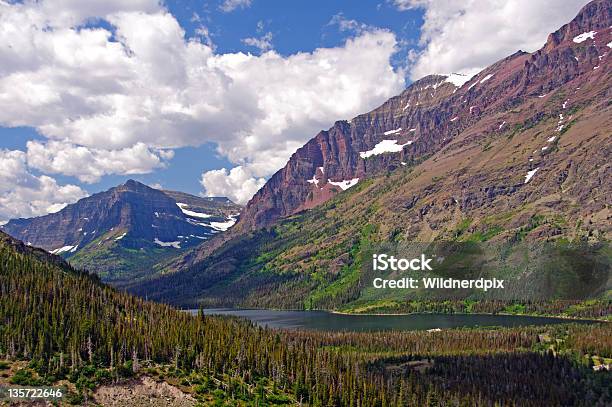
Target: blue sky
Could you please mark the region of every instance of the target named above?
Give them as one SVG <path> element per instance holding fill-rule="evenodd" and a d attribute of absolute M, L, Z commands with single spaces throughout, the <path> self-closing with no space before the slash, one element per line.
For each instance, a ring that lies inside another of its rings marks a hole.
<path fill-rule="evenodd" d="M 474 73 L 517 50 L 534 51 L 544 43 L 548 34 L 570 20 L 587 0 L 542 1 L 510 0 L 501 4 L 496 0 L 445 2 L 433 0 L 325 1 L 237 0 L 194 1 L 171 0 L 90 0 L 81 3 L 56 0 L 24 1 L 0 4 L 0 135 L 0 223 L 10 218 L 42 215 L 89 194 L 101 191 L 133 178 L 151 185 L 205 195 L 225 196 L 244 204 L 299 146 L 337 120 L 348 119 L 372 109 L 403 90 L 412 80 L 429 74 Z"/>
<path fill-rule="evenodd" d="M 274 51 L 286 56 L 300 52 L 311 52 L 317 48 L 326 48 L 340 45 L 356 32 L 350 30 L 343 31 L 333 20 L 335 16 L 370 26 L 384 28 L 394 32 L 404 43 L 391 60 L 393 66 L 400 67 L 406 65 L 406 54 L 409 47 L 417 47 L 423 9 L 400 11 L 388 1 L 287 1 L 277 0 L 255 1 L 248 7 L 239 7 L 228 13 L 220 9 L 221 1 L 212 2 L 173 0 L 165 2 L 165 6 L 178 21 L 188 37 L 194 37 L 198 28 L 206 26 L 217 53 L 231 53 L 242 52 L 259 54 L 260 50 L 243 42 L 243 38 L 256 37 L 272 32 Z M 147 174 L 121 175 L 104 175 L 99 182 L 90 184 L 81 182 L 76 177 L 57 174 L 53 176 L 61 183 L 77 184 L 89 193 L 93 193 L 104 190 L 123 182 L 128 178 L 133 178 L 149 184 L 159 184 L 166 188 L 198 194 L 203 190 L 198 178 L 202 172 L 223 167 L 231 168 L 232 164 L 228 159 L 218 154 L 214 143 L 206 143 L 197 146 L 175 149 L 175 155 L 165 168 L 158 169 Z M 45 140 L 33 127 L 11 127 L 0 126 L 0 148 L 25 150 L 27 140 Z M 103 22 L 89 23 L 88 27 L 109 26 Z M 38 175 L 42 172 L 32 168 L 32 174 Z"/>

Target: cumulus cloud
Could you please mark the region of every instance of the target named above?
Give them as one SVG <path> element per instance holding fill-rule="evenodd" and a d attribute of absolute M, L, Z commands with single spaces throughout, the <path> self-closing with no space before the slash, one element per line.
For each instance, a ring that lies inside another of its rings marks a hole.
<path fill-rule="evenodd" d="M 340 12 L 332 16 L 332 17 L 327 26 L 337 26 L 341 32 L 350 32 L 361 33 L 367 30 L 374 28 L 364 23 L 361 23 L 353 19 L 349 19 L 344 16 L 344 13 Z"/>
<path fill-rule="evenodd" d="M 47 173 L 56 173 L 73 176 L 84 182 L 91 183 L 99 181 L 102 176 L 108 174 L 116 174 L 127 175 L 148 173 L 156 168 L 164 167 L 167 161 L 173 157 L 173 150 L 152 150 L 142 143 L 137 143 L 131 147 L 115 150 L 93 149 L 62 142 L 54 141 L 43 143 L 36 141 L 28 141 L 27 146 L 27 155 L 28 165 L 32 167 Z"/>
<path fill-rule="evenodd" d="M 425 12 L 420 41 L 423 50 L 413 55 L 414 61 L 411 71 L 412 80 L 434 73 L 448 73 L 453 72 L 474 73 L 494 62 L 519 50 L 530 52 L 537 50 L 545 43 L 547 35 L 572 19 L 589 0 L 538 0 L 467 0 L 463 1 L 445 0 L 393 0 L 399 10 L 423 8 Z"/>
<path fill-rule="evenodd" d="M 86 196 L 86 192 L 79 187 L 71 184 L 61 186 L 52 178 L 46 175 L 36 176 L 29 171 L 26 162 L 26 154 L 22 151 L 1 149 L 0 154 L 0 224 L 12 218 L 37 216 L 61 210 L 66 205 Z"/>
<path fill-rule="evenodd" d="M 213 170 L 203 173 L 200 181 L 205 190 L 205 196 L 222 196 L 230 198 L 233 201 L 240 204 L 245 204 L 265 183 L 265 179 L 261 178 L 257 179 L 252 177 L 250 173 L 240 166 L 232 168 L 229 172 L 226 168 L 217 170 Z"/>
<path fill-rule="evenodd" d="M 252 0 L 224 0 L 222 4 L 221 4 L 219 8 L 223 11 L 226 12 L 230 12 L 238 8 L 247 8 L 251 6 Z"/>
<path fill-rule="evenodd" d="M 274 35 L 270 32 L 267 33 L 259 37 L 251 37 L 242 39 L 241 42 L 247 45 L 257 48 L 262 52 L 268 51 L 273 48 L 272 40 Z"/>
<path fill-rule="evenodd" d="M 376 106 L 403 89 L 403 73 L 391 67 L 390 58 L 397 51 L 394 33 L 373 28 L 361 31 L 339 46 L 283 56 L 271 50 L 259 55 L 240 53 L 217 54 L 205 30 L 188 39 L 176 19 L 155 1 L 139 0 L 133 2 L 92 0 L 92 2 L 44 0 L 39 2 L 9 3 L 0 1 L 0 126 L 33 126 L 47 141 L 28 143 L 27 158 L 31 166 L 42 171 L 75 176 L 86 182 L 94 182 L 106 174 L 131 174 L 151 171 L 166 164 L 173 148 L 216 143 L 219 152 L 252 178 L 254 185 L 283 166 L 294 151 L 318 131 L 328 127 L 336 120 L 351 117 Z M 109 24 L 102 26 L 94 24 L 101 19 Z"/>

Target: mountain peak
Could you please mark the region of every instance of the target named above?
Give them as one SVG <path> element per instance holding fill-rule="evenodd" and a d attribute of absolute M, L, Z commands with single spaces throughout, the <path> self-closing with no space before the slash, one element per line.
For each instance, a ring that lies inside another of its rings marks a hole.
<path fill-rule="evenodd" d="M 155 190 L 147 185 L 135 180 L 131 179 L 129 179 L 123 184 L 115 188 L 130 190 L 131 191 L 145 192 L 143 191 L 155 191 Z"/>
<path fill-rule="evenodd" d="M 517 105 L 529 101 L 538 105 L 525 110 L 524 115 L 536 108 L 540 118 L 550 113 L 551 106 L 544 106 L 549 101 L 543 97 L 579 78 L 581 83 L 591 77 L 595 80 L 607 70 L 602 62 L 608 53 L 612 22 L 612 0 L 596 0 L 585 6 L 573 20 L 551 35 L 545 47 L 533 53 L 517 52 L 496 62 L 473 76 L 459 74 L 429 75 L 414 82 L 399 95 L 391 98 L 372 111 L 357 116 L 351 120 L 337 122 L 329 130 L 320 132 L 294 153 L 285 167 L 275 173 L 248 203 L 236 231 L 270 225 L 278 219 L 322 204 L 338 193 L 361 183 L 366 179 L 407 167 L 436 153 L 463 134 L 491 135 L 501 133 L 510 120 L 516 121 L 515 126 L 525 121 L 525 117 L 514 117 Z M 502 112 L 506 114 L 506 120 L 498 121 Z M 572 90 L 580 89 L 577 83 Z M 572 97 L 575 101 L 581 94 Z"/>
<path fill-rule="evenodd" d="M 563 26 L 555 32 L 550 34 L 547 40 L 545 49 L 548 50 L 558 45 L 563 42 L 567 42 L 571 41 L 577 36 L 586 32 L 605 30 L 612 26 L 612 0 L 593 0 L 582 8 L 573 20 Z"/>

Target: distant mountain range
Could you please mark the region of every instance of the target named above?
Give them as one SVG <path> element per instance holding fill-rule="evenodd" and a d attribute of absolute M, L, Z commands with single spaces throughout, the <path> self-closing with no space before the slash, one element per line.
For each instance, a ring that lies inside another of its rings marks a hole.
<path fill-rule="evenodd" d="M 612 82 L 610 65 L 612 46 L 612 1 L 596 0 L 586 5 L 572 21 L 550 35 L 541 50 L 531 53 L 520 51 L 488 67 L 470 79 L 457 74 L 427 76 L 372 111 L 348 121 L 339 121 L 328 131 L 322 131 L 295 152 L 285 167 L 275 173 L 245 207 L 237 225 L 228 232 L 168 262 L 163 268 L 169 274 L 128 288 L 143 296 L 187 306 L 212 305 L 336 308 L 404 300 L 369 297 L 360 275 L 361 248 L 369 243 L 451 240 L 480 242 L 489 241 L 607 241 L 610 235 L 612 116 Z"/>
<path fill-rule="evenodd" d="M 15 219 L 2 226 L 2 230 L 32 246 L 39 247 L 68 259 L 73 266 L 96 272 L 105 280 L 119 284 L 123 280 L 132 282 L 139 277 L 149 277 L 155 273 L 154 265 L 174 256 L 209 239 L 216 234 L 224 232 L 235 223 L 242 208 L 226 198 L 203 198 L 180 192 L 157 190 L 130 179 L 124 184 L 82 199 L 56 213 L 28 219 Z"/>

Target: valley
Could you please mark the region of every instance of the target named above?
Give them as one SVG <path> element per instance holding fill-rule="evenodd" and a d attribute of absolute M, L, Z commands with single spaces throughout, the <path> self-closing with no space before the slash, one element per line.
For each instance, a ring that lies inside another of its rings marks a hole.
<path fill-rule="evenodd" d="M 595 314 L 609 314 L 611 288 L 608 281 L 594 291 L 599 305 L 592 306 L 576 300 L 563 303 L 563 296 L 552 296 L 552 305 L 546 305 L 536 296 L 510 299 L 494 304 L 474 297 L 435 306 L 428 297 L 411 298 L 387 291 L 383 294 L 372 292 L 363 269 L 369 248 L 387 244 L 454 242 L 501 248 L 534 257 L 538 249 L 550 245 L 564 259 L 581 245 L 599 245 L 609 271 L 611 169 L 609 159 L 612 142 L 610 48 L 612 17 L 604 2 L 592 2 L 575 19 L 550 35 L 541 50 L 531 53 L 518 52 L 491 65 L 472 78 L 433 75 L 412 83 L 405 91 L 374 110 L 347 121 L 340 121 L 302 146 L 248 203 L 237 224 L 226 233 L 164 265 L 164 275 L 126 286 L 133 293 L 188 308 L 207 307 L 249 307 L 381 312 L 448 309 L 453 311 L 530 309 L 534 313 L 559 314 L 592 308 Z M 527 273 L 517 265 L 508 277 L 520 279 Z M 584 41 L 582 32 L 598 32 Z M 545 270 L 553 265 L 541 263 Z"/>
<path fill-rule="evenodd" d="M 134 403 L 143 398 L 155 404 L 161 395 L 167 405 L 221 404 L 240 405 L 351 405 L 355 403 L 372 406 L 429 405 L 442 400 L 466 405 L 513 404 L 524 406 L 565 403 L 588 406 L 610 404 L 610 371 L 603 367 L 612 356 L 610 324 L 568 324 L 506 328 L 483 328 L 378 333 L 290 331 L 256 327 L 246 320 L 229 317 L 194 315 L 134 297 L 100 283 L 97 278 L 75 270 L 58 257 L 30 247 L 0 232 L 0 314 L 3 318 L 0 333 L 0 383 L 13 386 L 63 386 L 66 395 L 61 404 L 71 405 L 114 400 L 121 403 L 129 392 Z"/>
<path fill-rule="evenodd" d="M 276 142 L 273 119 L 266 118 L 265 142 L 240 129 L 242 139 L 225 150 L 220 140 L 230 134 L 212 120 L 210 132 L 219 132 L 215 150 L 161 126 L 158 137 L 168 143 L 143 146 L 148 164 L 143 171 L 163 170 L 176 151 L 183 172 L 199 170 L 201 196 L 155 187 L 132 179 L 88 196 L 77 186 L 78 197 L 45 215 L 28 208 L 31 218 L 12 218 L 0 226 L 0 405 L 31 405 L 27 400 L 8 400 L 5 388 L 60 387 L 63 395 L 51 405 L 158 406 L 345 406 L 349 407 L 456 406 L 612 406 L 612 212 L 612 68 L 612 0 L 592 0 L 532 52 L 516 51 L 472 75 L 454 73 L 427 75 L 368 112 L 337 121 L 301 145 L 288 143 L 293 154 L 273 176 L 239 154 Z M 233 103 L 186 107 L 177 102 L 161 108 L 164 123 L 179 120 L 182 133 L 209 124 L 207 115 L 224 113 L 234 124 L 261 119 L 255 109 L 237 113 Z M 224 63 L 261 59 L 270 64 L 285 57 L 272 48 L 207 63 L 220 71 Z M 204 27 L 196 28 L 197 40 L 175 23 L 190 52 L 204 45 Z M 220 167 L 185 162 L 200 154 Z M 238 79 L 223 76 L 222 87 L 244 86 Z M 195 126 L 185 118 L 197 111 L 206 115 Z M 254 94 L 239 104 L 271 102 Z M 123 47 L 122 31 L 108 35 Z M 237 167 L 220 169 L 226 159 Z M 122 170 L 122 177 L 142 172 Z M 196 12 L 189 22 L 201 22 Z"/>

